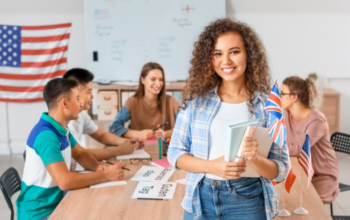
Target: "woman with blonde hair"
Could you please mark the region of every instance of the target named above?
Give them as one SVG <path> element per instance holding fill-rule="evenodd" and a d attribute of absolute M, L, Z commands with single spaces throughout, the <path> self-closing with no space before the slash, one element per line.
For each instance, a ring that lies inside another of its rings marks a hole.
<path fill-rule="evenodd" d="M 109 131 L 119 136 L 133 138 L 150 139 L 156 137 L 162 137 L 166 138 L 171 137 L 173 128 L 175 124 L 175 119 L 180 106 L 180 104 L 175 97 L 166 94 L 165 77 L 163 68 L 157 63 L 149 62 L 144 65 L 141 71 L 139 82 L 139 86 L 134 96 L 130 97 L 115 117 L 114 121 L 110 124 Z M 131 119 L 131 129 L 124 127 L 124 124 Z M 165 126 L 154 131 L 154 129 L 163 124 L 167 124 Z"/>
<path fill-rule="evenodd" d="M 299 156 L 305 139 L 306 130 L 310 138 L 311 146 L 311 155 L 314 172 L 312 183 L 324 203 L 332 203 L 340 191 L 339 186 L 339 170 L 335 152 L 330 141 L 329 128 L 327 120 L 323 113 L 317 110 L 319 108 L 322 101 L 322 95 L 314 80 L 310 78 L 305 79 L 305 80 L 297 76 L 292 76 L 284 79 L 280 94 L 282 101 L 282 105 L 285 110 L 285 117 L 287 132 L 287 140 L 290 156 Z"/>

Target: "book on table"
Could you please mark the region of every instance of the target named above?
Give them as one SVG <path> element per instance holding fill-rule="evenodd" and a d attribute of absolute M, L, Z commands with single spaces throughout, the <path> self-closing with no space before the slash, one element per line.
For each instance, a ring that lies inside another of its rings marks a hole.
<path fill-rule="evenodd" d="M 259 120 L 251 120 L 253 121 L 248 121 L 231 125 L 227 129 L 227 138 L 226 142 L 224 160 L 230 162 L 237 162 L 243 159 L 244 143 L 244 138 L 252 134 Z M 258 154 L 266 158 L 267 158 L 269 152 L 273 143 L 268 133 L 268 128 L 264 128 L 257 126 L 254 136 L 258 143 Z M 259 173 L 254 169 L 250 162 L 247 162 L 246 165 L 247 165 L 246 170 L 240 177 L 260 177 Z"/>

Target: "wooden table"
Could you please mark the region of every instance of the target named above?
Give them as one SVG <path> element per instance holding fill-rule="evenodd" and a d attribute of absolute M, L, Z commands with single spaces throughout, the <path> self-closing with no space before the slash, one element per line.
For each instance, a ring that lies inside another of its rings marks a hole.
<path fill-rule="evenodd" d="M 307 187 L 307 176 L 304 171 L 303 177 L 303 181 L 302 185 L 303 189 L 302 197 L 303 199 L 302 203 L 304 208 L 309 212 L 307 215 L 298 215 L 294 214 L 294 210 L 300 206 L 300 201 L 301 173 L 302 169 L 298 162 L 297 157 L 291 157 L 291 161 L 293 172 L 296 176 L 295 181 L 289 193 L 284 190 L 285 203 L 285 207 L 291 214 L 291 216 L 286 218 L 277 216 L 275 219 L 278 220 L 286 219 L 285 220 L 299 219 L 310 220 L 330 220 L 332 219 L 328 213 L 325 206 L 316 191 L 311 183 L 308 190 Z M 275 186 L 278 195 L 280 208 L 281 209 L 283 208 L 282 199 L 282 194 L 283 184 L 281 183 Z"/>
<path fill-rule="evenodd" d="M 131 169 L 129 173 L 127 170 L 125 178 L 128 184 L 114 187 L 96 188 L 92 189 L 86 188 L 75 190 L 70 190 L 50 217 L 50 220 L 62 219 L 63 220 L 77 220 L 75 219 L 94 220 L 103 219 L 108 220 L 112 219 L 129 220 L 141 219 L 164 220 L 176 220 L 183 219 L 184 210 L 180 205 L 185 193 L 185 186 L 181 184 L 177 184 L 177 188 L 173 199 L 168 201 L 163 201 L 141 200 L 131 199 L 133 193 L 138 183 L 137 181 L 129 181 L 132 177 L 142 166 L 142 164 L 136 165 L 132 165 L 128 163 L 127 167 Z M 327 219 L 331 219 L 318 195 L 311 184 L 308 190 L 303 190 L 303 207 L 309 211 L 309 214 L 305 216 L 299 216 L 292 213 L 298 206 L 300 202 L 300 174 L 301 168 L 297 163 L 296 157 L 291 159 L 294 173 L 298 175 L 289 195 L 285 191 L 285 203 L 286 209 L 293 214 L 288 219 L 292 220 L 297 219 L 315 219 L 320 220 Z M 158 157 L 158 148 L 154 145 L 149 145 L 144 149 L 150 154 L 155 161 Z M 185 171 L 176 171 L 169 181 L 174 181 L 180 179 L 185 178 Z M 282 205 L 281 196 L 282 184 L 277 184 L 276 188 L 279 195 L 279 201 Z M 305 181 L 303 186 L 306 186 L 306 178 L 303 178 Z M 282 219 L 279 216 L 274 219 Z"/>

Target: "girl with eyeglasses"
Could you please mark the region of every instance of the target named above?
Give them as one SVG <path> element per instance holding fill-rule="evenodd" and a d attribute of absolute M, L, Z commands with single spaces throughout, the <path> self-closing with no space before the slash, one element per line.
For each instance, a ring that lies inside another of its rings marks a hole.
<path fill-rule="evenodd" d="M 332 203 L 340 191 L 339 186 L 339 172 L 337 160 L 335 152 L 331 145 L 329 133 L 329 128 L 327 120 L 323 113 L 318 110 L 322 101 L 322 95 L 314 80 L 310 78 L 305 79 L 305 80 L 297 76 L 292 76 L 285 79 L 281 88 L 281 93 L 282 105 L 285 110 L 285 119 L 287 131 L 287 142 L 290 156 L 299 156 L 305 139 L 306 130 L 310 138 L 311 146 L 312 163 L 314 170 L 314 175 L 312 179 L 312 183 L 324 203 Z"/>

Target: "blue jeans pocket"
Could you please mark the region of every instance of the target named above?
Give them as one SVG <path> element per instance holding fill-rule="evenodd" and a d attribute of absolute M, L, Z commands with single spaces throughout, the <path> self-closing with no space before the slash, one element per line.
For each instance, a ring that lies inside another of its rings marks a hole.
<path fill-rule="evenodd" d="M 242 199 L 250 199 L 255 198 L 259 196 L 263 193 L 262 184 L 261 186 L 261 182 L 259 179 L 243 185 L 236 186 L 232 186 L 232 190 L 233 194 Z"/>

